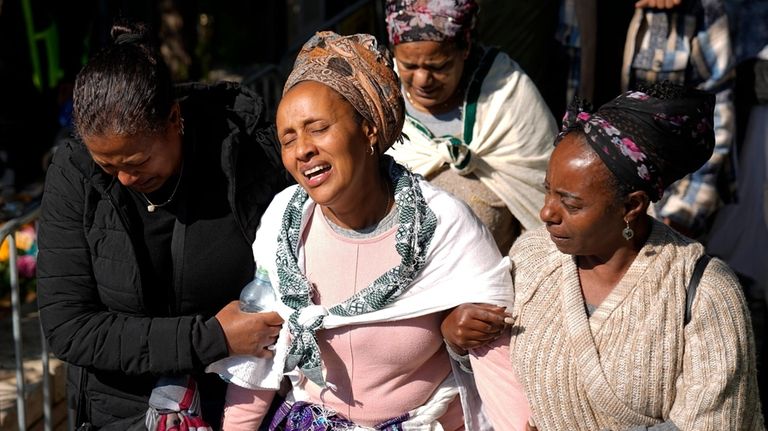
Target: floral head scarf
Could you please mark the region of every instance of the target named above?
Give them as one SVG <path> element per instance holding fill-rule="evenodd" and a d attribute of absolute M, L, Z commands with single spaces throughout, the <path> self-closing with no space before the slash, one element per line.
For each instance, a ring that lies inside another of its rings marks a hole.
<path fill-rule="evenodd" d="M 400 89 L 400 83 L 392 67 L 391 59 L 386 48 L 379 47 L 375 38 L 367 34 L 357 34 L 349 36 L 342 36 L 329 31 L 324 31 L 316 34 L 303 46 L 296 60 L 292 71 L 287 80 L 283 90 L 283 96 L 295 85 L 303 81 L 316 81 L 328 86 L 342 95 L 357 111 L 361 116 L 378 128 L 378 149 L 382 155 L 401 135 L 404 119 L 404 103 Z"/>
<path fill-rule="evenodd" d="M 613 174 L 622 182 L 638 190 L 646 191 L 652 201 L 657 201 L 662 197 L 664 189 L 677 180 L 701 167 L 711 157 L 714 146 L 713 120 L 715 99 L 713 95 L 697 90 L 688 89 L 678 98 L 660 99 L 640 91 L 627 92 L 602 106 L 593 114 L 579 101 L 570 105 L 563 119 L 562 128 L 555 144 L 571 131 L 580 130 L 585 134 L 586 140 Z"/>
<path fill-rule="evenodd" d="M 405 42 L 426 41 L 453 41 L 466 35 L 474 27 L 476 14 L 479 8 L 476 0 L 386 0 L 386 20 L 390 43 L 394 45 Z"/>

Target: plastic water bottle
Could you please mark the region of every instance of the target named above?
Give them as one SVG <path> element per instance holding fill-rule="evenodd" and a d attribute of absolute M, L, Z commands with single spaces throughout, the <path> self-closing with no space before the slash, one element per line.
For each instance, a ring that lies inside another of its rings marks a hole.
<path fill-rule="evenodd" d="M 255 278 L 242 289 L 239 300 L 239 307 L 241 311 L 254 313 L 261 312 L 265 310 L 274 303 L 275 298 L 267 270 L 262 267 L 258 267 Z"/>

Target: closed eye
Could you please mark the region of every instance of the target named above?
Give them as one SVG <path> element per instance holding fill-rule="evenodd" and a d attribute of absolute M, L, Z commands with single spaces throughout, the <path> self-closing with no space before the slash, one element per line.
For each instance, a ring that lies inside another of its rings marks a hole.
<path fill-rule="evenodd" d="M 294 142 L 295 140 L 295 138 L 291 138 L 289 139 L 281 139 L 280 141 L 282 146 L 284 147 L 288 146 Z"/>
<path fill-rule="evenodd" d="M 441 63 L 443 64 L 435 65 L 430 65 L 428 66 L 430 70 L 437 72 L 441 71 L 445 69 L 449 66 L 449 63 Z"/>
<path fill-rule="evenodd" d="M 320 126 L 314 127 L 309 131 L 314 134 L 319 134 L 327 130 L 329 126 L 325 125 L 324 126 Z"/>
<path fill-rule="evenodd" d="M 575 212 L 581 209 L 581 207 L 580 206 L 569 203 L 569 198 L 561 198 L 561 203 L 566 210 L 571 213 Z"/>
<path fill-rule="evenodd" d="M 297 135 L 294 130 L 286 130 L 283 134 L 279 136 L 279 141 L 281 145 L 282 146 L 286 146 L 292 143 L 296 140 Z"/>
<path fill-rule="evenodd" d="M 146 164 L 150 159 L 151 158 L 147 158 L 142 161 L 138 162 L 129 162 L 125 163 L 125 166 L 129 168 L 132 168 L 139 167 Z"/>

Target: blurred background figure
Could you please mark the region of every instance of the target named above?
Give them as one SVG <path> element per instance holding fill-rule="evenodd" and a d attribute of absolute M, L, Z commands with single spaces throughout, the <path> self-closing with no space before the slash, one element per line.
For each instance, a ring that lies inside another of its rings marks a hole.
<path fill-rule="evenodd" d="M 766 311 L 768 307 L 768 266 L 766 262 L 766 252 L 768 245 L 768 2 L 749 0 L 728 0 L 726 4 L 730 19 L 735 54 L 737 61 L 735 95 L 737 132 L 736 137 L 738 159 L 737 200 L 724 206 L 717 215 L 708 241 L 708 252 L 725 260 L 737 274 L 745 292 L 751 314 L 758 356 L 758 379 L 764 413 L 768 407 L 768 372 L 765 365 L 768 358 L 768 345 L 766 338 Z"/>
<path fill-rule="evenodd" d="M 731 156 L 736 153 L 734 147 L 735 115 L 733 101 L 733 92 L 735 59 L 732 48 L 728 20 L 723 2 L 719 0 L 677 0 L 666 2 L 650 0 L 638 2 L 627 34 L 621 78 L 623 89 L 634 89 L 639 85 L 665 81 L 694 87 L 716 94 L 715 119 L 715 149 L 709 161 L 697 171 L 670 186 L 664 199 L 654 206 L 656 216 L 685 235 L 704 240 L 718 208 L 724 203 L 732 200 L 735 181 Z"/>

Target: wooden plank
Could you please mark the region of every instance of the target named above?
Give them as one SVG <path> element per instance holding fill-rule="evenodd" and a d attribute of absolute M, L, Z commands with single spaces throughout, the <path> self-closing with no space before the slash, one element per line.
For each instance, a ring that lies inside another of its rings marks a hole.
<path fill-rule="evenodd" d="M 24 363 L 26 384 L 25 389 L 26 421 L 28 427 L 41 420 L 43 415 L 42 366 L 42 360 L 31 360 Z M 18 424 L 16 405 L 16 384 L 15 374 L 10 378 L 0 380 L 0 431 L 6 431 L 17 430 Z M 50 361 L 51 381 L 51 395 L 54 406 L 62 402 L 66 403 L 66 364 L 52 357 Z M 66 406 L 63 412 L 66 416 Z"/>
<path fill-rule="evenodd" d="M 54 430 L 61 429 L 65 430 L 67 425 L 67 410 L 66 399 L 54 405 L 52 411 L 52 424 Z M 42 416 L 36 422 L 32 424 L 28 427 L 28 431 L 40 431 L 44 430 L 44 425 Z"/>

